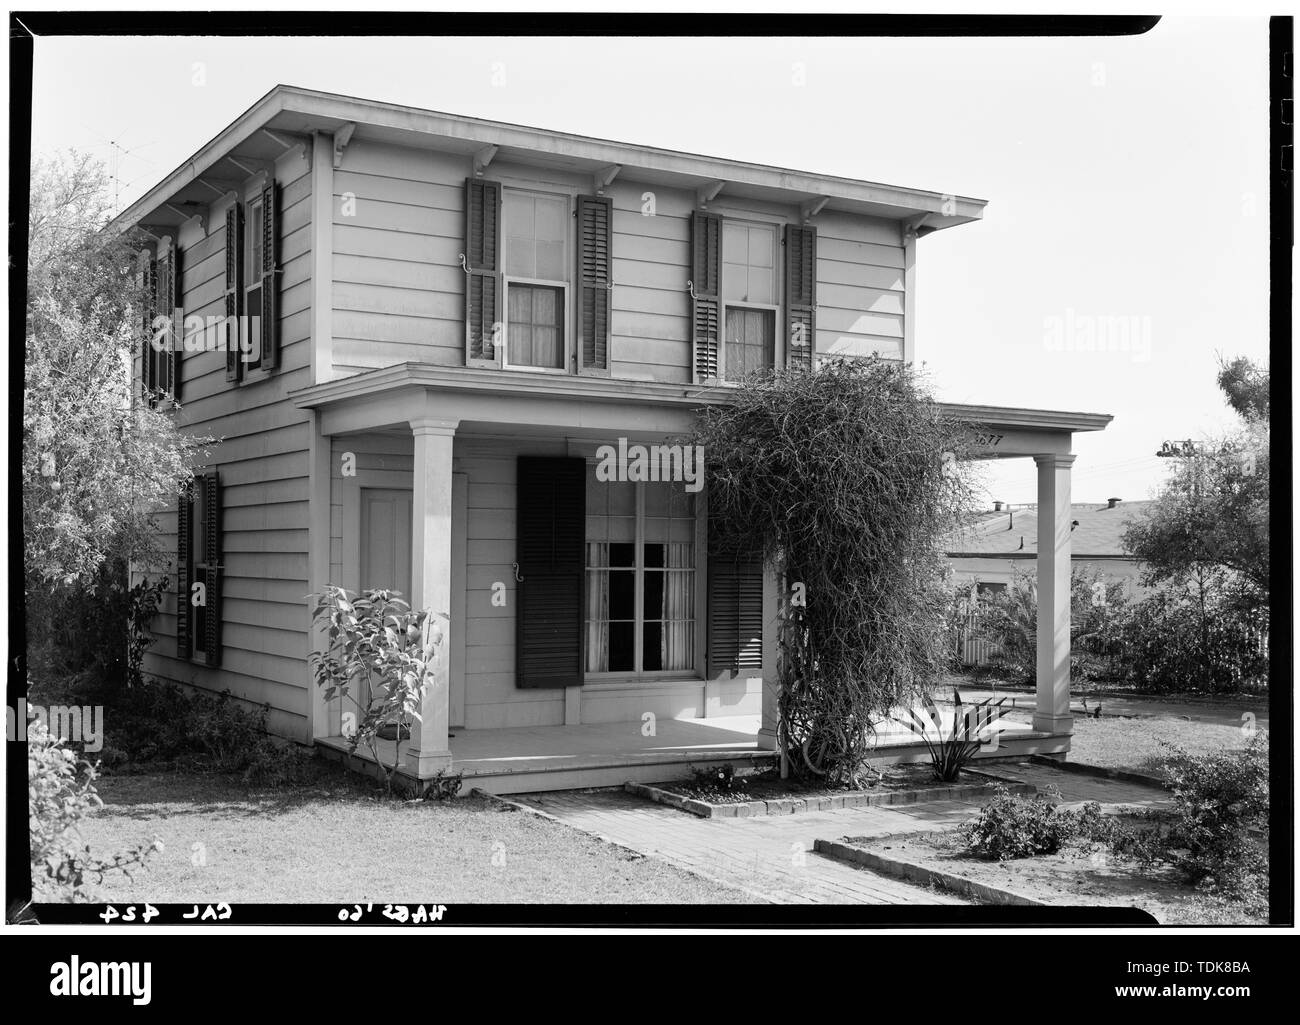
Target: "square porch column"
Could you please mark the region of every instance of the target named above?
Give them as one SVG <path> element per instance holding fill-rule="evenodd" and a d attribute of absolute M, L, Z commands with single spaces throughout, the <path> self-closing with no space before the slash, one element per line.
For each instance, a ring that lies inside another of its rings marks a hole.
<path fill-rule="evenodd" d="M 411 604 L 413 609 L 425 609 L 451 617 L 453 443 L 458 420 L 422 418 L 410 420 L 414 439 L 412 515 L 412 551 Z M 407 768 L 423 780 L 452 765 L 448 743 L 450 688 L 450 618 L 443 625 L 445 639 L 439 664 L 426 691 L 421 706 L 421 721 L 413 724 Z"/>
<path fill-rule="evenodd" d="M 1049 454 L 1034 456 L 1037 467 L 1037 499 L 1038 503 L 1036 707 L 1032 727 L 1037 731 L 1059 734 L 1072 732 L 1069 698 L 1070 675 L 1071 467 L 1075 459 L 1073 454 Z"/>
<path fill-rule="evenodd" d="M 781 584 L 777 570 L 765 562 L 763 570 L 762 627 L 762 667 L 761 722 L 756 745 L 761 750 L 776 751 L 778 738 L 780 686 L 779 673 L 779 631 L 781 623 L 782 598 L 779 592 Z"/>

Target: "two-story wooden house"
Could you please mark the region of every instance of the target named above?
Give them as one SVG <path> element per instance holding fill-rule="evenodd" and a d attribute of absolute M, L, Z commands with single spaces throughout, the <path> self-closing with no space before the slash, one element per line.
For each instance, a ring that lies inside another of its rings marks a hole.
<path fill-rule="evenodd" d="M 191 494 L 161 518 L 175 540 L 174 583 L 145 666 L 148 674 L 272 705 L 271 728 L 284 736 L 341 750 L 341 713 L 314 691 L 306 661 L 314 638 L 305 595 L 329 584 L 396 587 L 416 605 L 450 615 L 449 649 L 403 763 L 419 779 L 451 766 L 492 791 L 539 789 L 681 775 L 686 761 L 755 757 L 774 746 L 776 577 L 752 560 L 710 550 L 703 491 L 624 464 L 615 481 L 598 474 L 601 446 L 665 445 L 688 432 L 701 405 L 727 401 L 729 383 L 748 371 L 872 353 L 909 361 L 914 355 L 917 239 L 981 217 L 981 200 L 586 138 L 281 86 L 271 91 L 116 220 L 157 240 L 140 260 L 157 311 L 175 310 L 175 337 L 192 318 L 247 318 L 233 343 L 140 355 L 141 386 L 173 397 L 184 428 L 221 438 Z M 1068 750 L 1068 517 L 1071 432 L 1101 429 L 1106 415 L 966 406 L 954 410 L 988 431 L 988 456 L 1035 456 L 1040 470 L 1040 713 L 1019 742 L 1028 750 Z M 203 605 L 175 601 L 202 584 Z"/>

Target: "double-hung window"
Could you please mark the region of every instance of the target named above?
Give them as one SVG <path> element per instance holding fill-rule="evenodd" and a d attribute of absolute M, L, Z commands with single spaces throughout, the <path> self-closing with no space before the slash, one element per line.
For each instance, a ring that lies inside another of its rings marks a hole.
<path fill-rule="evenodd" d="M 566 371 L 568 363 L 569 225 L 569 196 L 506 188 L 503 209 L 506 328 L 506 367 Z"/>
<path fill-rule="evenodd" d="M 773 225 L 728 219 L 723 221 L 722 264 L 722 299 L 724 306 L 724 343 L 720 354 L 722 376 L 725 381 L 739 381 L 751 374 L 769 371 L 774 367 L 776 324 L 779 310 L 777 292 L 777 232 Z"/>
<path fill-rule="evenodd" d="M 597 479 L 594 466 L 589 466 L 587 484 L 587 534 L 585 640 L 585 673 L 636 676 L 644 674 L 689 672 L 696 668 L 697 582 L 696 560 L 698 548 L 695 496 L 677 482 L 608 482 Z"/>
<path fill-rule="evenodd" d="M 245 347 L 247 366 L 257 366 L 261 361 L 262 332 L 260 325 L 262 310 L 264 224 L 265 209 L 263 196 L 259 194 L 246 204 L 244 239 L 244 310 L 248 312 L 242 329 L 249 334 Z"/>

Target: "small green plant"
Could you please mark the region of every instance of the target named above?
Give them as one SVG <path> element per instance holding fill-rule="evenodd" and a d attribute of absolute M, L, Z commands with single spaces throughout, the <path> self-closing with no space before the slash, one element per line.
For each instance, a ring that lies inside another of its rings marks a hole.
<path fill-rule="evenodd" d="M 995 784 L 993 799 L 981 809 L 979 818 L 962 829 L 960 837 L 967 851 L 977 856 L 1002 861 L 1058 852 L 1065 843 L 1081 835 L 1090 834 L 1100 820 L 1100 806 L 1094 803 L 1076 813 L 1060 811 L 1050 796 L 1042 794 L 1028 796 L 1010 793 L 1004 784 Z"/>
<path fill-rule="evenodd" d="M 333 584 L 315 597 L 313 620 L 324 629 L 327 643 L 325 651 L 312 651 L 309 661 L 316 684 L 323 689 L 327 701 L 339 696 L 360 711 L 360 719 L 347 735 L 352 752 L 363 742 L 384 773 L 387 792 L 393 794 L 393 778 L 400 763 L 401 740 L 409 738 L 412 722 L 419 721 L 421 700 L 440 662 L 448 615 L 413 609 L 392 590 L 368 589 L 357 595 Z M 388 739 L 395 741 L 391 765 L 381 757 L 377 742 Z"/>
<path fill-rule="evenodd" d="M 697 788 L 731 793 L 744 790 L 747 785 L 746 778 L 735 775 L 735 768 L 731 763 L 702 768 L 690 767 L 694 784 Z"/>
<path fill-rule="evenodd" d="M 1267 907 L 1269 807 L 1267 738 L 1260 733 L 1242 749 L 1195 756 L 1169 744 L 1162 768 L 1165 786 L 1173 792 L 1173 809 L 1153 811 L 1141 816 L 1139 825 L 1109 836 L 1108 843 L 1115 854 L 1144 866 L 1167 864 L 1173 866 L 1186 881 L 1211 894 L 1262 907 Z"/>
<path fill-rule="evenodd" d="M 114 871 L 130 875 L 133 868 L 144 866 L 148 857 L 163 847 L 160 840 L 140 844 L 107 858 L 94 855 L 79 833 L 81 819 L 103 805 L 95 789 L 96 767 L 79 757 L 37 722 L 28 728 L 29 837 L 33 894 L 37 900 L 92 900 L 94 886 Z"/>
<path fill-rule="evenodd" d="M 940 711 L 929 694 L 923 697 L 923 706 L 928 717 L 924 718 L 913 708 L 905 709 L 907 717 L 890 716 L 893 720 L 905 726 L 923 740 L 930 756 L 935 778 L 943 782 L 955 782 L 963 768 L 983 745 L 989 743 L 996 724 L 1009 709 L 1002 707 L 1007 698 L 989 699 L 965 705 L 954 687 L 954 706 L 951 725 L 946 731 Z"/>

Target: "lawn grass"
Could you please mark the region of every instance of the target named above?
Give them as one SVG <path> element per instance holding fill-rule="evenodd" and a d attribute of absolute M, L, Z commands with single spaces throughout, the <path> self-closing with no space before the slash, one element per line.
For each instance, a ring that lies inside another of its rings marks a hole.
<path fill-rule="evenodd" d="M 750 903 L 752 897 L 693 875 L 660 860 L 637 855 L 556 823 L 482 798 L 459 798 L 452 801 L 390 802 L 371 784 L 329 765 L 314 783 L 296 788 L 252 793 L 233 780 L 212 774 L 146 774 L 102 778 L 98 787 L 105 806 L 83 824 L 82 835 L 100 856 L 158 836 L 165 848 L 130 880 L 118 875 L 103 882 L 96 896 L 101 901 L 332 903 Z"/>
<path fill-rule="evenodd" d="M 1248 739 L 1240 726 L 1186 720 L 1179 716 L 1104 717 L 1097 719 L 1076 717 L 1068 760 L 1073 762 L 1154 774 L 1164 753 L 1161 742 L 1174 744 L 1195 755 L 1243 749 Z"/>

